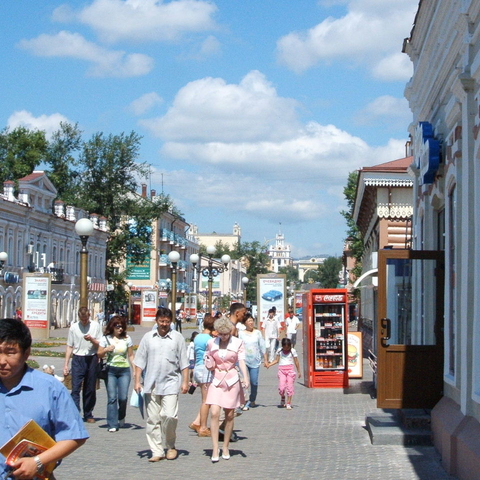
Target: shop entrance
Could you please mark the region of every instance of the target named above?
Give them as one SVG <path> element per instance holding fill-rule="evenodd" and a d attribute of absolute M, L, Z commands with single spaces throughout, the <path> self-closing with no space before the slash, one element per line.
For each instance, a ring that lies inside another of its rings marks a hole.
<path fill-rule="evenodd" d="M 378 262 L 378 276 L 377 363 L 377 406 L 381 408 L 432 408 L 442 396 L 443 382 L 443 328 L 444 322 L 443 305 L 444 274 L 443 251 L 421 251 L 397 249 L 385 249 L 379 251 Z"/>

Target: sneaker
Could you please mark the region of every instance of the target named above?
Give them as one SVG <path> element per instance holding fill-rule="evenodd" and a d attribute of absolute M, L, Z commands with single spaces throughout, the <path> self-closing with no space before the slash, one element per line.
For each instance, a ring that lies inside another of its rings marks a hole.
<path fill-rule="evenodd" d="M 250 407 L 250 402 L 247 402 L 242 408 L 243 411 L 248 411 Z"/>
<path fill-rule="evenodd" d="M 249 402 L 249 406 L 250 408 L 254 408 L 258 406 L 257 405 L 255 402 Z"/>
<path fill-rule="evenodd" d="M 113 433 L 118 431 L 118 429 L 116 428 L 110 428 L 109 427 L 108 432 Z"/>
<path fill-rule="evenodd" d="M 291 410 L 292 408 L 291 404 L 287 404 L 286 407 L 287 410 Z"/>
<path fill-rule="evenodd" d="M 281 401 L 279 406 L 280 408 L 284 408 L 285 406 L 285 397 L 281 397 Z"/>

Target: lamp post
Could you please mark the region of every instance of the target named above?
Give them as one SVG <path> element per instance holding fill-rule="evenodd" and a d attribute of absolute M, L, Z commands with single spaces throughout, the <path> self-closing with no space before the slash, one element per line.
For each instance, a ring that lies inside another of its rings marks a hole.
<path fill-rule="evenodd" d="M 220 258 L 224 266 L 213 266 L 213 256 L 216 252 L 215 246 L 208 246 L 206 250 L 207 250 L 208 260 L 208 266 L 203 267 L 199 264 L 200 260 L 200 256 L 196 254 L 192 254 L 190 257 L 190 262 L 192 263 L 193 269 L 201 273 L 204 277 L 208 277 L 208 299 L 207 303 L 208 313 L 212 312 L 213 279 L 213 278 L 228 270 L 228 264 L 231 259 L 229 255 L 225 254 Z"/>
<path fill-rule="evenodd" d="M 87 218 L 82 218 L 75 223 L 75 231 L 80 237 L 82 244 L 82 248 L 80 252 L 80 308 L 84 307 L 88 309 L 88 285 L 87 281 L 88 271 L 88 255 L 87 244 L 89 236 L 91 236 L 94 230 L 93 222 Z"/>
<path fill-rule="evenodd" d="M 245 277 L 242 278 L 242 282 L 244 289 L 243 297 L 243 301 L 244 305 L 246 305 L 247 299 L 247 286 L 249 282 L 249 278 L 245 276 Z"/>
<path fill-rule="evenodd" d="M 132 291 L 133 283 L 128 281 L 127 286 L 129 290 L 128 303 L 128 325 L 131 325 L 132 323 L 132 302 L 131 304 Z"/>
<path fill-rule="evenodd" d="M 180 253 L 174 250 L 168 253 L 168 257 L 171 263 L 172 275 L 172 283 L 171 294 L 172 312 L 175 319 L 176 308 L 177 286 L 177 264 L 180 259 Z"/>
<path fill-rule="evenodd" d="M 4 265 L 7 261 L 8 259 L 8 254 L 5 252 L 0 252 L 0 279 L 4 279 Z M 3 298 L 4 297 L 0 296 L 0 315 L 3 317 L 2 309 L 3 305 Z"/>

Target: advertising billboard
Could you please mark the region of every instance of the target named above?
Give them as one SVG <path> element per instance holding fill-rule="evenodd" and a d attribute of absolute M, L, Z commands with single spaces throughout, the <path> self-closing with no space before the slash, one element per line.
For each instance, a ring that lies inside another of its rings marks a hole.
<path fill-rule="evenodd" d="M 272 307 L 276 307 L 276 312 L 279 318 L 283 320 L 286 314 L 286 275 L 282 274 L 267 274 L 265 275 L 257 275 L 257 306 L 258 304 L 257 315 L 258 321 L 260 322 L 268 316 L 268 312 Z"/>

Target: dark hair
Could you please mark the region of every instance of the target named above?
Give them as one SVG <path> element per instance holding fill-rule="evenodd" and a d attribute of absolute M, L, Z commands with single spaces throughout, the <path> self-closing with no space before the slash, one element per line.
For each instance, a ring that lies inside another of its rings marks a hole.
<path fill-rule="evenodd" d="M 163 307 L 159 307 L 156 313 L 156 321 L 158 318 L 162 318 L 166 317 L 170 319 L 171 322 L 173 320 L 173 316 L 172 312 L 169 308 Z"/>
<path fill-rule="evenodd" d="M 21 320 L 9 318 L 0 320 L 0 343 L 14 344 L 18 344 L 19 348 L 24 352 L 31 347 L 32 341 L 30 330 Z"/>
<path fill-rule="evenodd" d="M 203 321 L 203 325 L 204 329 L 209 329 L 207 330 L 213 331 L 215 318 L 210 314 L 205 314 Z"/>
<path fill-rule="evenodd" d="M 281 342 L 282 347 L 289 346 L 290 348 L 292 344 L 291 339 L 287 338 L 283 338 Z"/>
<path fill-rule="evenodd" d="M 268 310 L 268 314 L 273 313 L 275 313 L 275 310 L 272 308 Z"/>
<path fill-rule="evenodd" d="M 241 309 L 246 308 L 244 304 L 237 302 L 230 304 L 229 314 L 232 315 L 237 311 Z"/>
<path fill-rule="evenodd" d="M 194 331 L 191 336 L 190 341 L 193 342 L 195 338 L 199 333 L 198 331 Z"/>
<path fill-rule="evenodd" d="M 126 318 L 118 315 L 114 315 L 109 321 L 106 327 L 105 326 L 105 330 L 104 334 L 107 335 L 113 335 L 114 331 L 114 325 L 119 324 L 119 322 L 122 326 L 122 332 L 119 336 L 121 337 L 119 338 L 126 338 L 127 334 L 127 325 Z"/>

